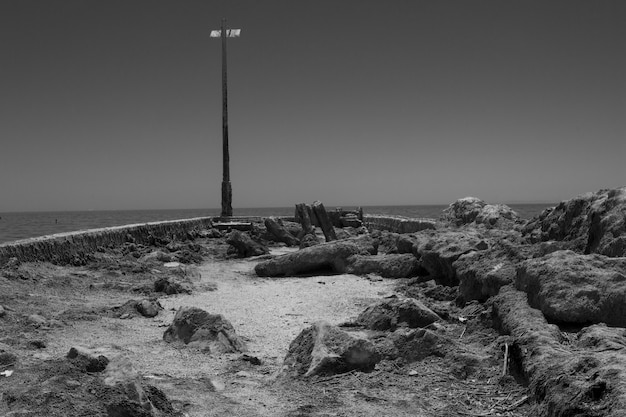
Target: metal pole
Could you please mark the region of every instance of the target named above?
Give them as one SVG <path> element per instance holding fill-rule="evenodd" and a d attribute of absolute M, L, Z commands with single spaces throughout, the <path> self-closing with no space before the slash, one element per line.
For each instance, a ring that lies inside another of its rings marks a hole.
<path fill-rule="evenodd" d="M 223 170 L 222 193 L 222 208 L 221 217 L 231 217 L 233 213 L 232 208 L 232 188 L 230 180 L 229 165 L 228 121 L 227 92 L 227 39 L 228 35 L 226 27 L 226 19 L 222 19 L 221 31 L 222 45 L 222 85 L 223 107 L 223 115 L 222 119 L 223 125 Z"/>

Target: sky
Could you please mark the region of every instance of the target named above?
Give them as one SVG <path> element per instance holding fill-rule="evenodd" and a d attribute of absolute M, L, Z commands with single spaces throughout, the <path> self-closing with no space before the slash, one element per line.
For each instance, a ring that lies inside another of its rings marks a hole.
<path fill-rule="evenodd" d="M 220 208 L 222 168 L 221 40 L 209 37 L 225 17 L 229 28 L 241 29 L 241 37 L 228 40 L 229 132 L 233 207 L 279 207 L 320 200 L 328 206 L 446 204 L 470 195 L 491 203 L 558 202 L 588 191 L 626 186 L 626 2 L 619 0 L 588 1 L 414 0 L 223 0 L 2 0 L 0 10 L 0 212 L 15 211 Z"/>

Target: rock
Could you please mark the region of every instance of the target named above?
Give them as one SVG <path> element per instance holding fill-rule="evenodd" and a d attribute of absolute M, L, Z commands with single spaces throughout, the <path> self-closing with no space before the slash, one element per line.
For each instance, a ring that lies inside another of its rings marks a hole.
<path fill-rule="evenodd" d="M 177 252 L 184 249 L 186 246 L 180 243 L 176 242 L 171 242 L 167 244 L 165 248 L 170 252 L 173 253 L 173 252 Z"/>
<path fill-rule="evenodd" d="M 69 359 L 77 366 L 87 372 L 101 372 L 105 370 L 109 362 L 109 359 L 103 355 L 99 355 L 95 352 L 80 346 L 75 346 L 70 349 L 66 356 Z"/>
<path fill-rule="evenodd" d="M 269 249 L 250 238 L 247 234 L 237 230 L 233 230 L 226 238 L 226 243 L 227 243 L 234 247 L 239 257 L 247 257 L 264 255 L 269 253 Z"/>
<path fill-rule="evenodd" d="M 32 314 L 27 317 L 27 319 L 31 325 L 35 326 L 36 327 L 44 326 L 48 324 L 48 322 L 46 318 L 40 315 L 36 314 Z"/>
<path fill-rule="evenodd" d="M 348 372 L 352 370 L 358 370 L 366 372 L 372 371 L 381 358 L 379 354 L 371 343 L 367 340 L 354 337 L 342 330 L 325 322 L 319 322 L 302 331 L 292 342 L 284 361 L 284 365 L 287 372 L 300 376 L 308 377 L 316 375 L 330 375 Z"/>
<path fill-rule="evenodd" d="M 435 332 L 427 329 L 398 329 L 391 333 L 385 341 L 384 354 L 385 358 L 390 360 L 403 359 L 405 363 L 410 363 L 422 360 L 430 356 L 444 357 L 448 346 L 451 342 L 446 340 Z"/>
<path fill-rule="evenodd" d="M 411 328 L 424 327 L 442 319 L 439 316 L 419 301 L 412 298 L 400 298 L 394 296 L 369 306 L 357 317 L 356 323 L 372 330 L 394 330 L 399 326 L 403 324 Z"/>
<path fill-rule="evenodd" d="M 139 261 L 144 263 L 147 262 L 162 262 L 164 263 L 171 262 L 175 259 L 171 255 L 160 250 L 156 250 L 149 253 L 139 258 Z"/>
<path fill-rule="evenodd" d="M 269 233 L 273 236 L 275 241 L 282 242 L 287 244 L 287 246 L 297 246 L 301 243 L 295 236 L 288 232 L 280 220 L 275 217 L 269 217 L 264 220 L 264 223 Z"/>
<path fill-rule="evenodd" d="M 302 249 L 296 252 L 288 253 L 260 263 L 255 266 L 255 271 L 258 276 L 287 276 L 324 270 L 334 272 L 342 273 L 346 271 L 347 260 L 351 255 L 360 254 L 375 254 L 376 250 L 373 240 L 368 236 L 364 236 L 357 238 L 328 242 Z"/>
<path fill-rule="evenodd" d="M 489 246 L 485 239 L 478 232 L 470 230 L 462 231 L 444 231 L 430 234 L 430 238 L 426 240 L 424 235 L 420 236 L 414 245 L 414 249 L 416 257 L 420 258 L 422 266 L 426 269 L 431 277 L 438 283 L 442 285 L 455 286 L 459 284 L 459 279 L 453 264 L 461 256 L 472 252 L 486 250 Z"/>
<path fill-rule="evenodd" d="M 3 268 L 15 270 L 17 270 L 21 263 L 16 257 L 10 257 L 6 262 Z"/>
<path fill-rule="evenodd" d="M 353 237 L 353 235 L 348 232 L 348 229 L 341 228 L 337 228 L 336 230 L 335 228 L 335 235 L 336 233 L 337 240 L 343 240 L 348 239 Z"/>
<path fill-rule="evenodd" d="M 164 393 L 157 388 L 143 383 L 141 376 L 127 359 L 115 358 L 109 365 L 104 373 L 103 384 L 98 387 L 97 396 L 104 405 L 107 417 L 128 417 L 132 416 L 143 417 L 161 417 L 178 415 Z"/>
<path fill-rule="evenodd" d="M 245 354 L 243 354 L 240 359 L 243 361 L 249 362 L 251 364 L 257 366 L 262 365 L 262 361 L 257 357 Z"/>
<path fill-rule="evenodd" d="M 280 219 L 280 221 L 282 225 L 289 234 L 297 238 L 299 238 L 299 236 L 303 235 L 303 229 L 301 225 L 299 223 Z"/>
<path fill-rule="evenodd" d="M 371 234 L 372 237 L 377 240 L 378 244 L 378 252 L 380 253 L 393 254 L 398 253 L 397 242 L 401 235 L 397 233 L 390 232 L 377 230 L 373 230 Z M 412 253 L 410 249 L 408 253 Z"/>
<path fill-rule="evenodd" d="M 458 226 L 473 223 L 481 211 L 486 205 L 484 201 L 475 197 L 466 197 L 460 199 L 449 205 L 449 207 L 443 210 L 440 220 L 449 222 Z"/>
<path fill-rule="evenodd" d="M 313 246 L 320 244 L 320 242 L 316 235 L 312 234 L 308 234 L 304 235 L 300 242 L 299 248 L 301 249 Z"/>
<path fill-rule="evenodd" d="M 244 342 L 238 337 L 231 323 L 221 315 L 217 314 L 210 314 L 205 311 L 195 307 L 181 307 L 177 312 L 172 323 L 165 332 L 163 338 L 167 342 L 182 341 L 184 344 L 202 349 L 203 351 L 223 353 L 228 352 L 242 352 L 246 350 Z"/>
<path fill-rule="evenodd" d="M 601 350 L 598 340 L 606 339 L 606 333 L 596 328 L 583 329 L 578 336 L 584 340 L 573 346 L 561 333 L 556 326 L 548 324 L 540 311 L 530 307 L 526 301 L 527 297 L 525 293 L 506 286 L 491 301 L 494 322 L 499 329 L 511 337 L 511 357 L 513 364 L 527 380 L 531 394 L 536 402 L 533 408 L 533 415 L 567 416 L 593 416 L 614 417 L 623 416 L 626 402 L 626 350 L 620 349 Z M 586 347 L 585 343 L 591 344 L 591 348 Z"/>
<path fill-rule="evenodd" d="M 413 248 L 416 243 L 419 240 L 413 235 L 399 234 L 396 243 L 397 253 L 413 253 Z"/>
<path fill-rule="evenodd" d="M 6 312 L 3 306 L 1 304 L 0 307 L 0 317 L 3 317 L 6 313 Z"/>
<path fill-rule="evenodd" d="M 595 324 L 584 328 L 577 334 L 577 345 L 582 348 L 590 349 L 598 351 L 602 351 L 619 350 L 626 349 L 626 330 L 623 328 L 608 327 L 604 324 Z"/>
<path fill-rule="evenodd" d="M 0 367 L 3 369 L 10 366 L 14 365 L 17 361 L 17 357 L 16 355 L 9 346 L 3 343 L 0 343 Z"/>
<path fill-rule="evenodd" d="M 578 323 L 583 324 L 604 322 L 609 325 L 626 327 L 626 258 L 611 258 L 597 254 L 587 255 L 579 255 L 572 251 L 557 251 L 543 257 L 524 261 L 517 272 L 516 288 L 528 293 L 528 302 L 532 307 L 540 309 L 548 320 L 565 323 Z"/>
<path fill-rule="evenodd" d="M 154 292 L 162 292 L 169 295 L 176 294 L 190 294 L 192 291 L 191 285 L 189 283 L 180 281 L 180 280 L 174 277 L 159 277 L 154 283 Z"/>
<path fill-rule="evenodd" d="M 497 294 L 500 288 L 515 281 L 517 260 L 512 259 L 497 251 L 479 251 L 469 253 L 461 256 L 453 263 L 453 267 L 459 280 L 459 294 L 463 301 L 478 300 L 482 302 Z"/>
<path fill-rule="evenodd" d="M 558 206 L 545 210 L 537 217 L 533 219 L 524 227 L 523 232 L 532 242 L 549 241 L 567 241 L 572 243 L 572 250 L 584 254 L 597 253 L 611 257 L 626 257 L 626 186 L 621 188 L 600 190 L 594 193 L 586 193 L 569 200 L 561 202 Z"/>
<path fill-rule="evenodd" d="M 519 214 L 508 206 L 503 204 L 486 204 L 475 219 L 475 224 L 482 224 L 488 227 L 497 227 L 506 228 L 511 227 L 516 223 L 521 223 L 521 218 Z"/>
<path fill-rule="evenodd" d="M 163 309 L 163 308 L 157 300 L 144 299 L 136 304 L 136 310 L 142 315 L 146 317 L 154 317 L 158 315 L 159 311 Z"/>
<path fill-rule="evenodd" d="M 498 204 L 494 205 L 488 204 L 478 198 L 472 197 L 467 197 L 458 200 L 445 209 L 440 218 L 441 221 L 448 222 L 456 226 L 460 226 L 470 224 L 482 224 L 489 228 L 495 227 L 508 228 L 521 220 L 519 214 L 506 205 Z"/>
<path fill-rule="evenodd" d="M 219 230 L 214 228 L 209 228 L 211 229 L 204 229 L 199 231 L 198 233 L 198 237 L 203 238 L 212 238 L 210 239 L 217 238 L 221 238 L 224 236 L 223 235 Z"/>
<path fill-rule="evenodd" d="M 412 254 L 386 254 L 384 255 L 372 255 L 368 256 L 362 255 L 353 255 L 348 258 L 348 264 L 346 268 L 346 272 L 359 275 L 363 275 L 371 273 L 377 274 L 385 278 L 404 278 L 416 276 L 422 270 L 419 260 Z"/>

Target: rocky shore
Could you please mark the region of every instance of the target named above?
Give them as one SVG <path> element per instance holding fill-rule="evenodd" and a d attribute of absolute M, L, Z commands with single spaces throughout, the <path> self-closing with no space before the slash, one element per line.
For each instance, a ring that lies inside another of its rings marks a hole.
<path fill-rule="evenodd" d="M 274 218 L 250 221 L 237 229 L 210 219 L 92 233 L 0 247 L 0 414 L 10 416 L 203 416 L 207 415 L 298 416 L 416 415 L 437 416 L 620 416 L 626 415 L 626 195 L 625 187 L 585 194 L 563 202 L 526 221 L 507 206 L 488 204 L 471 196 L 452 203 L 438 219 L 406 219 L 341 213 L 328 220 L 321 205 L 299 205 L 297 222 Z"/>

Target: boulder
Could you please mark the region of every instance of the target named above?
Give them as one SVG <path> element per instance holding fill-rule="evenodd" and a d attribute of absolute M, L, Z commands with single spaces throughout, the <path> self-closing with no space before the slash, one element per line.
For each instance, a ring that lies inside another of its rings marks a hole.
<path fill-rule="evenodd" d="M 610 351 L 626 350 L 626 329 L 617 327 L 609 327 L 604 324 L 595 324 L 584 328 L 578 332 L 576 341 L 578 346 L 582 348 L 605 352 Z"/>
<path fill-rule="evenodd" d="M 611 325 L 626 327 L 626 258 L 611 258 L 597 254 L 581 255 L 571 251 L 557 251 L 540 258 L 531 259 L 523 262 L 517 271 L 516 288 L 527 293 L 530 306 L 541 310 L 547 319 L 557 322 L 585 324 L 602 322 Z"/>
<path fill-rule="evenodd" d="M 372 330 L 394 330 L 399 326 L 403 324 L 411 328 L 424 327 L 442 319 L 438 315 L 419 301 L 412 298 L 401 298 L 394 296 L 369 306 L 357 317 L 356 323 Z"/>
<path fill-rule="evenodd" d="M 27 317 L 28 322 L 32 325 L 36 327 L 38 327 L 45 326 L 49 324 L 47 319 L 41 315 L 37 314 L 32 314 Z"/>
<path fill-rule="evenodd" d="M 412 254 L 386 254 L 382 255 L 352 255 L 347 260 L 346 272 L 358 275 L 373 273 L 385 278 L 404 278 L 416 276 L 422 270 L 419 260 Z"/>
<path fill-rule="evenodd" d="M 270 217 L 263 220 L 268 232 L 272 235 L 273 239 L 272 240 L 285 243 L 289 246 L 299 246 L 299 240 L 286 229 L 278 218 L 274 217 Z"/>
<path fill-rule="evenodd" d="M 378 252 L 381 253 L 393 254 L 398 252 L 397 242 L 400 234 L 386 231 L 372 230 L 371 236 L 378 241 Z"/>
<path fill-rule="evenodd" d="M 427 329 L 401 329 L 396 330 L 383 340 L 382 344 L 379 348 L 385 359 L 392 360 L 402 359 L 406 363 L 410 363 L 422 360 L 430 356 L 444 357 L 448 346 L 454 343 L 432 331 Z"/>
<path fill-rule="evenodd" d="M 301 249 L 313 246 L 320 244 L 320 242 L 318 238 L 315 234 L 307 234 L 302 237 L 299 247 Z"/>
<path fill-rule="evenodd" d="M 470 224 L 481 224 L 489 228 L 495 227 L 508 228 L 521 220 L 519 214 L 506 205 L 498 204 L 492 205 L 474 197 L 467 197 L 458 200 L 445 209 L 441 215 L 440 220 L 458 226 Z"/>
<path fill-rule="evenodd" d="M 87 372 L 101 372 L 105 370 L 110 360 L 105 356 L 81 346 L 75 346 L 70 349 L 66 356 L 75 366 Z"/>
<path fill-rule="evenodd" d="M 325 322 L 319 322 L 302 331 L 292 342 L 284 361 L 284 367 L 288 373 L 306 377 L 318 375 L 328 375 L 344 373 L 353 370 L 358 370 L 366 372 L 372 371 L 381 358 L 371 342 L 364 339 L 357 338 L 342 330 Z"/>
<path fill-rule="evenodd" d="M 144 299 L 140 301 L 136 304 L 136 309 L 142 316 L 147 317 L 154 317 L 158 315 L 159 311 L 163 309 L 163 308 L 157 300 Z"/>
<path fill-rule="evenodd" d="M 484 301 L 490 297 L 496 295 L 501 287 L 514 283 L 517 271 L 517 265 L 522 261 L 536 255 L 540 251 L 535 247 L 523 245 L 517 240 L 517 236 L 513 235 L 490 240 L 491 249 L 487 251 L 476 251 L 461 256 L 453 263 L 453 267 L 459 280 L 459 294 L 461 299 L 466 302 L 473 300 Z"/>
<path fill-rule="evenodd" d="M 516 263 L 512 262 L 509 258 L 501 257 L 494 253 L 489 251 L 480 251 L 462 255 L 458 260 L 453 263 L 459 282 L 459 294 L 464 301 L 477 300 L 482 302 L 497 294 L 500 288 L 514 282 L 516 274 Z"/>
<path fill-rule="evenodd" d="M 135 368 L 128 358 L 118 357 L 110 362 L 103 374 L 102 382 L 93 385 L 94 390 L 97 394 L 98 402 L 105 407 L 107 417 L 127 417 L 131 416 L 144 417 L 156 417 L 175 416 L 180 415 L 174 409 L 164 393 L 155 387 L 144 383 L 141 375 Z"/>
<path fill-rule="evenodd" d="M 17 361 L 17 357 L 16 355 L 9 346 L 3 343 L 0 343 L 0 368 L 4 369 L 8 367 L 13 366 Z"/>
<path fill-rule="evenodd" d="M 250 238 L 247 234 L 237 230 L 233 230 L 226 238 L 226 243 L 230 244 L 236 251 L 239 257 L 261 256 L 259 255 L 269 254 L 269 249 Z"/>
<path fill-rule="evenodd" d="M 436 282 L 442 285 L 455 286 L 459 284 L 459 280 L 453 263 L 461 256 L 472 252 L 485 250 L 489 248 L 487 241 L 477 231 L 469 230 L 447 231 L 442 231 L 431 234 L 429 239 L 425 239 L 426 235 L 422 235 L 418 241 L 414 244 L 414 249 L 416 257 L 420 258 L 422 265 Z"/>
<path fill-rule="evenodd" d="M 166 342 L 171 342 L 180 341 L 189 346 L 199 348 L 206 352 L 228 353 L 229 352 L 242 352 L 246 350 L 245 344 L 237 335 L 231 323 L 219 314 L 211 314 L 201 309 L 194 307 L 181 307 L 177 312 L 172 323 L 164 333 L 163 338 Z"/>
<path fill-rule="evenodd" d="M 574 251 L 587 254 L 596 253 L 612 257 L 626 257 L 626 186 L 621 188 L 600 190 L 594 193 L 586 193 L 561 203 L 555 207 L 544 210 L 540 215 L 529 221 L 523 230 L 525 236 L 533 243 L 545 241 L 565 241 L 570 242 Z"/>
<path fill-rule="evenodd" d="M 169 295 L 176 294 L 189 294 L 193 291 L 190 283 L 182 281 L 175 277 L 159 277 L 154 283 L 154 292 L 161 292 Z"/>
<path fill-rule="evenodd" d="M 396 243 L 396 247 L 397 253 L 414 253 L 413 246 L 420 241 L 420 234 L 415 235 L 399 234 Z"/>
<path fill-rule="evenodd" d="M 345 272 L 347 264 L 347 260 L 351 255 L 362 254 L 376 254 L 376 248 L 373 240 L 368 236 L 361 237 L 337 241 L 332 241 L 309 247 L 290 253 L 286 254 L 261 262 L 255 266 L 255 271 L 258 276 L 287 276 L 318 271 L 327 271 L 339 273 Z"/>

